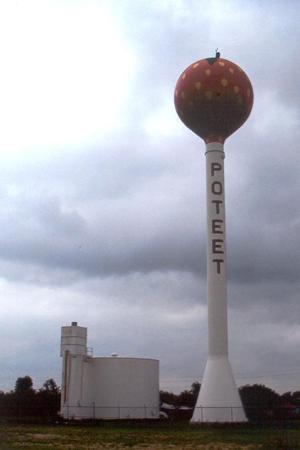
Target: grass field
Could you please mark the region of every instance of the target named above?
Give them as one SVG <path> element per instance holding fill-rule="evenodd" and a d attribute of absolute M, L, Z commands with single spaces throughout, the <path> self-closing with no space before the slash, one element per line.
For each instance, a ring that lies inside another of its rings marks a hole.
<path fill-rule="evenodd" d="M 58 425 L 54 426 L 36 425 L 0 425 L 0 450 L 16 449 L 33 450 L 43 450 L 56 449 L 65 450 L 72 449 L 77 450 L 96 449 L 140 449 L 144 450 L 149 449 L 153 450 L 168 449 L 198 449 L 209 450 L 226 449 L 230 450 L 245 449 L 252 450 L 256 449 L 287 450 L 300 449 L 300 428 L 294 427 L 240 427 L 215 427 L 203 426 L 199 427 L 191 426 L 186 423 L 161 424 L 120 424 L 102 423 L 98 425 Z"/>

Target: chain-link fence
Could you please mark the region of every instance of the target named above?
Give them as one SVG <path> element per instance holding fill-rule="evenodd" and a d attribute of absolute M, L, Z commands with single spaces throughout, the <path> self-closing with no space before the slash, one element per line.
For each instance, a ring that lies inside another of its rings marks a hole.
<path fill-rule="evenodd" d="M 199 407 L 168 405 L 164 404 L 160 407 L 156 405 L 130 406 L 108 406 L 98 405 L 92 401 L 92 403 L 83 405 L 64 405 L 61 411 L 55 410 L 50 411 L 46 408 L 37 409 L 34 405 L 17 405 L 0 407 L 0 420 L 27 419 L 42 421 L 70 420 L 158 420 L 172 422 L 178 420 L 191 421 L 197 423 L 257 423 L 269 423 L 296 424 L 300 425 L 300 406 L 280 406 L 256 404 L 249 405 L 244 408 L 232 407 Z"/>
<path fill-rule="evenodd" d="M 61 412 L 61 416 L 66 419 L 104 419 L 108 420 L 119 419 L 158 419 L 160 414 L 159 406 L 150 406 L 146 405 L 140 406 L 100 406 L 92 402 L 91 404 L 85 405 L 71 405 L 67 404 L 62 407 Z"/>

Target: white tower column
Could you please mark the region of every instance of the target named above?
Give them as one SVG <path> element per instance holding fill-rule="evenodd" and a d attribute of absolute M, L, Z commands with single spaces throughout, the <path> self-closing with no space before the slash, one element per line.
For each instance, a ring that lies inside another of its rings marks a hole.
<path fill-rule="evenodd" d="M 216 142 L 206 144 L 206 170 L 207 192 L 207 285 L 208 307 L 208 356 L 200 391 L 191 422 L 243 422 L 247 420 L 245 415 L 228 357 L 227 307 L 226 257 L 225 228 L 224 155 L 223 144 Z"/>
<path fill-rule="evenodd" d="M 78 326 L 77 322 L 73 322 L 71 326 L 64 326 L 61 330 L 61 355 L 63 359 L 62 376 L 61 403 L 61 415 L 65 418 L 79 417 L 83 415 L 82 403 L 83 385 L 83 367 L 87 352 L 87 328 Z"/>

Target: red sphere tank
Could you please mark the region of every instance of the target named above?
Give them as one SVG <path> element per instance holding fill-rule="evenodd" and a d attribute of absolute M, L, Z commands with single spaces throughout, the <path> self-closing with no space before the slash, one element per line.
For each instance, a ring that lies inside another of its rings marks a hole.
<path fill-rule="evenodd" d="M 177 82 L 175 92 L 175 107 L 178 114 L 183 123 L 200 137 L 207 143 L 212 142 L 219 142 L 224 143 L 225 139 L 240 127 L 247 119 L 251 111 L 253 103 L 253 91 L 251 83 L 244 71 L 237 65 L 225 59 L 220 58 L 217 53 L 216 57 L 200 60 L 192 64 L 182 73 Z"/>

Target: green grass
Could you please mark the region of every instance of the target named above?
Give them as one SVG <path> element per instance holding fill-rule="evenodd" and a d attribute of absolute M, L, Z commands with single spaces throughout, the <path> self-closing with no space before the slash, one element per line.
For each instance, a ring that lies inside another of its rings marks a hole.
<path fill-rule="evenodd" d="M 221 449 L 236 450 L 240 449 L 285 450 L 293 450 L 300 449 L 300 427 L 287 428 L 273 427 L 267 427 L 263 428 L 250 426 L 236 427 L 226 426 L 191 426 L 186 423 L 161 424 L 136 424 L 102 423 L 98 425 L 67 425 L 47 426 L 41 425 L 37 426 L 29 425 L 0 425 L 0 450 L 16 449 L 27 450 L 42 450 L 57 449 L 61 450 L 112 449 L 149 449 L 153 450 L 166 449 L 206 449 L 214 450 Z"/>

